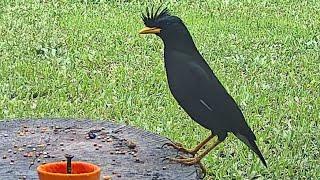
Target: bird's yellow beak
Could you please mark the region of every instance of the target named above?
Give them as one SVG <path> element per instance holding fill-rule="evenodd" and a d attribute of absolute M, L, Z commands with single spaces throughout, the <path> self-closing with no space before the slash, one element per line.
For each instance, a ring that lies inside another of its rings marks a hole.
<path fill-rule="evenodd" d="M 152 28 L 148 27 L 145 27 L 139 31 L 139 34 L 155 34 L 160 33 L 161 29 L 156 27 L 150 27 Z"/>

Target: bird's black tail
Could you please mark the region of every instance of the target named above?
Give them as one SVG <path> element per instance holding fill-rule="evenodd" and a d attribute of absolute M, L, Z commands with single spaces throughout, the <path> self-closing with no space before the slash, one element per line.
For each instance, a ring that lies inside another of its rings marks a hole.
<path fill-rule="evenodd" d="M 263 156 L 254 140 L 251 140 L 240 134 L 236 134 L 237 137 L 243 142 L 252 150 L 257 154 L 260 160 L 261 160 L 265 167 L 267 167 L 267 164 Z"/>

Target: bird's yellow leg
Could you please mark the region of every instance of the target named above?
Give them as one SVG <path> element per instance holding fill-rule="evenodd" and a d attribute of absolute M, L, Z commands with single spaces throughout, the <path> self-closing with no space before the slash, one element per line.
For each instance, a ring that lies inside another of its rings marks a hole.
<path fill-rule="evenodd" d="M 190 151 L 194 153 L 192 154 L 195 154 L 206 144 L 215 136 L 212 134 L 205 139 L 205 140 L 198 144 L 195 148 Z"/>
<path fill-rule="evenodd" d="M 200 163 L 201 159 L 204 157 L 213 149 L 220 143 L 222 142 L 218 140 L 207 149 L 202 153 L 199 155 L 195 157 L 191 158 L 183 158 L 185 157 L 179 158 L 168 158 L 168 160 L 180 163 L 187 165 L 193 165 L 197 163 Z"/>
<path fill-rule="evenodd" d="M 165 143 L 163 146 L 167 145 L 172 147 L 180 151 L 194 155 L 206 144 L 215 136 L 212 134 L 205 139 L 205 140 L 198 144 L 195 148 L 191 149 L 187 149 L 185 148 L 180 144 L 169 143 Z"/>
<path fill-rule="evenodd" d="M 213 149 L 220 143 L 222 142 L 218 140 L 217 141 L 202 153 L 199 155 L 195 157 L 191 158 L 182 157 L 178 158 L 168 158 L 168 160 L 176 162 L 187 165 L 191 165 L 198 164 L 200 167 L 204 176 L 206 175 L 206 169 L 202 163 L 201 164 L 201 159 L 204 157 Z"/>

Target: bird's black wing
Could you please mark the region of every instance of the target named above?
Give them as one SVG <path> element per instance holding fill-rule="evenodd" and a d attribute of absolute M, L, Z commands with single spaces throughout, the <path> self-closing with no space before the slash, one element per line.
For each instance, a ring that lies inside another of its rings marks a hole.
<path fill-rule="evenodd" d="M 196 105 L 198 100 L 200 103 L 196 107 L 198 111 L 195 113 L 199 119 L 197 119 L 198 122 L 206 125 L 214 133 L 225 135 L 225 132 L 232 132 L 243 142 L 258 155 L 261 160 L 265 166 L 267 166 L 266 162 L 255 142 L 256 138 L 254 134 L 247 124 L 242 113 L 233 99 L 227 92 L 215 76 L 212 71 L 206 63 L 200 62 L 192 62 L 188 64 L 188 70 L 190 74 L 185 76 L 190 78 L 187 87 L 193 90 L 188 92 L 192 95 L 194 99 L 193 101 Z"/>
<path fill-rule="evenodd" d="M 210 115 L 206 121 L 211 122 L 210 125 L 217 128 L 217 130 L 223 130 L 230 131 L 233 126 L 238 120 L 235 119 L 235 116 L 238 116 L 239 120 L 243 120 L 240 118 L 243 118 L 241 112 L 239 112 L 235 103 L 221 84 L 207 64 L 203 62 L 190 62 L 188 64 L 189 68 L 188 68 L 191 74 L 191 78 L 189 82 L 190 89 L 194 88 L 195 95 L 198 99 L 202 106 L 203 110 L 206 109 Z"/>
<path fill-rule="evenodd" d="M 220 132 L 220 131 L 227 132 L 240 132 L 246 136 L 250 136 L 250 139 L 255 139 L 255 137 L 245 121 L 243 115 L 235 102 L 218 80 L 208 65 L 200 56 L 195 57 L 180 53 L 174 52 L 176 53 L 168 54 L 166 58 L 170 60 L 166 66 L 170 90 L 178 102 L 183 108 L 196 122 L 210 130 Z"/>
<path fill-rule="evenodd" d="M 221 125 L 223 130 L 229 131 L 234 133 L 239 132 L 248 136 L 253 140 L 256 140 L 255 136 L 247 124 L 241 111 L 236 103 L 232 97 L 228 93 L 214 74 L 206 62 L 202 60 L 202 62 L 189 63 L 190 71 L 196 79 L 195 84 L 194 85 L 198 87 L 199 94 L 199 98 L 203 101 L 203 104 L 207 104 L 212 110 L 212 119 L 216 119 L 216 123 Z"/>

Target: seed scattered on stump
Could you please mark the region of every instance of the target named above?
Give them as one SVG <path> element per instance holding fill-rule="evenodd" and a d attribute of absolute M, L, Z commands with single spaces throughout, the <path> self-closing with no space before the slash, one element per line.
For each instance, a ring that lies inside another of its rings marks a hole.
<path fill-rule="evenodd" d="M 22 132 L 17 133 L 21 136 L 24 136 L 26 134 Z"/>
<path fill-rule="evenodd" d="M 119 154 L 123 154 L 122 155 L 126 154 L 126 151 L 120 151 Z"/>
<path fill-rule="evenodd" d="M 38 144 L 37 147 L 43 148 L 44 146 L 45 148 L 45 144 Z"/>
<path fill-rule="evenodd" d="M 134 142 L 130 141 L 128 142 L 128 146 L 130 149 L 134 149 L 136 146 L 136 144 Z"/>
<path fill-rule="evenodd" d="M 97 143 L 94 143 L 94 146 L 97 146 Z"/>
<path fill-rule="evenodd" d="M 47 128 L 41 128 L 41 131 L 39 132 L 44 133 L 47 131 Z"/>
<path fill-rule="evenodd" d="M 88 136 L 90 139 L 95 139 L 96 138 L 96 134 L 95 134 L 91 132 L 90 133 L 89 131 Z"/>
<path fill-rule="evenodd" d="M 64 146 L 64 144 L 62 143 L 60 143 L 60 146 Z"/>
<path fill-rule="evenodd" d="M 136 149 L 131 150 L 136 153 L 139 151 Z"/>
<path fill-rule="evenodd" d="M 5 155 L 3 155 L 2 159 L 6 159 L 8 157 Z"/>
<path fill-rule="evenodd" d="M 29 153 L 24 153 L 23 156 L 26 157 L 32 157 L 33 156 L 33 152 L 27 152 Z"/>
<path fill-rule="evenodd" d="M 103 180 L 111 180 L 113 178 L 111 176 L 107 175 L 105 176 L 103 176 Z"/>

